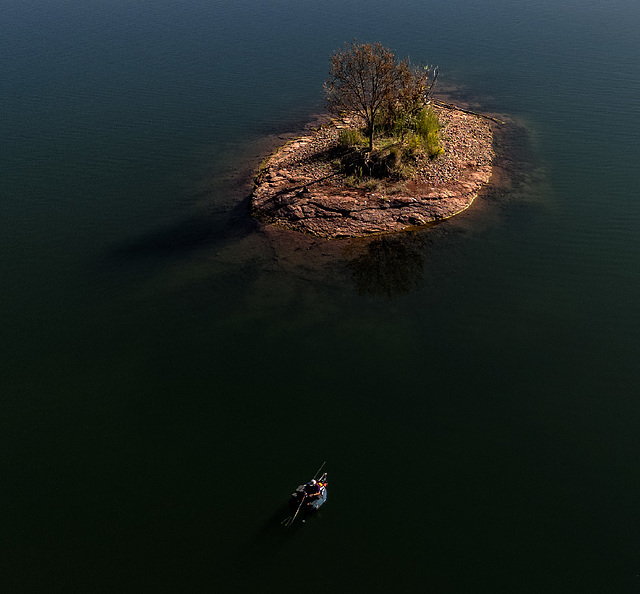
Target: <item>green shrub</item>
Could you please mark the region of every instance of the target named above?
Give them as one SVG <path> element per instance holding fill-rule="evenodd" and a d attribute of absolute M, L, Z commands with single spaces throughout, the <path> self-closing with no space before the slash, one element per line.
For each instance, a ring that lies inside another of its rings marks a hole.
<path fill-rule="evenodd" d="M 368 179 L 383 179 L 399 181 L 411 177 L 414 173 L 415 166 L 426 156 L 433 159 L 444 152 L 439 139 L 440 126 L 437 114 L 428 105 L 420 110 L 405 114 L 399 111 L 395 111 L 392 118 L 387 119 L 383 137 L 378 140 L 376 149 L 372 151 L 368 150 L 367 141 L 361 130 L 350 128 L 340 130 L 338 140 L 339 146 L 342 150 L 338 152 L 339 162 L 334 161 L 333 166 L 352 181 L 349 183 L 361 185 Z"/>
<path fill-rule="evenodd" d="M 344 148 L 348 148 L 360 146 L 364 144 L 365 138 L 359 130 L 351 128 L 346 128 L 339 131 L 338 142 L 339 146 Z"/>
<path fill-rule="evenodd" d="M 444 154 L 444 148 L 440 144 L 439 139 L 437 133 L 436 133 L 429 136 L 426 142 L 426 150 L 429 158 L 433 159 L 442 154 Z"/>
<path fill-rule="evenodd" d="M 420 111 L 416 117 L 414 128 L 416 134 L 420 139 L 422 147 L 432 159 L 445 152 L 440 144 L 439 137 L 439 121 L 436 113 L 429 107 L 425 107 Z"/>
<path fill-rule="evenodd" d="M 367 191 L 371 192 L 376 191 L 380 189 L 380 184 L 379 180 L 373 178 L 369 178 L 361 182 L 359 187 Z"/>
<path fill-rule="evenodd" d="M 429 107 L 424 107 L 416 116 L 414 126 L 415 132 L 421 137 L 425 138 L 430 134 L 434 132 L 437 133 L 439 130 L 439 121 L 437 116 L 433 110 Z"/>

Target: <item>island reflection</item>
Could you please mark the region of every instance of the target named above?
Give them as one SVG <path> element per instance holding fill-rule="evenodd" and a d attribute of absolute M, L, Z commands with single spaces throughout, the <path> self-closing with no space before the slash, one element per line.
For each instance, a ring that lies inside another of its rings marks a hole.
<path fill-rule="evenodd" d="M 414 232 L 391 236 L 383 236 L 369 242 L 363 253 L 349 261 L 348 265 L 357 291 L 360 295 L 381 296 L 390 299 L 397 296 L 404 295 L 420 287 L 423 281 L 423 273 L 425 261 L 424 248 L 425 241 L 422 234 Z"/>

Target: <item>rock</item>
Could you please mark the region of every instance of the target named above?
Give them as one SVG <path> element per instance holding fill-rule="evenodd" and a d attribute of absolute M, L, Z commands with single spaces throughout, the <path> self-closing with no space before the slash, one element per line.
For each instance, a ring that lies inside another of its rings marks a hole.
<path fill-rule="evenodd" d="M 252 213 L 266 221 L 322 237 L 353 237 L 385 232 L 397 232 L 408 226 L 422 225 L 453 216 L 465 209 L 472 203 L 479 189 L 489 181 L 492 173 L 492 130 L 487 120 L 449 108 L 436 107 L 441 125 L 445 154 L 433 161 L 427 159 L 417 165 L 415 178 L 401 183 L 381 182 L 370 192 L 349 186 L 345 177 L 336 173 L 331 164 L 332 155 L 329 150 L 337 145 L 338 135 L 344 124 L 332 123 L 286 145 L 269 158 L 257 178 L 251 199 Z"/>

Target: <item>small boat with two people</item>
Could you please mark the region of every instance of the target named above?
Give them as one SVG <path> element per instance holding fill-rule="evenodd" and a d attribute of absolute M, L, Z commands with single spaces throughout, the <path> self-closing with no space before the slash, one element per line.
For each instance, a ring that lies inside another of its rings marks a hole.
<path fill-rule="evenodd" d="M 327 488 L 328 484 L 326 471 L 320 476 L 324 463 L 309 482 L 299 485 L 292 494 L 288 504 L 292 515 L 291 515 L 281 522 L 286 527 L 290 526 L 298 517 L 305 518 L 315 513 L 327 500 Z"/>

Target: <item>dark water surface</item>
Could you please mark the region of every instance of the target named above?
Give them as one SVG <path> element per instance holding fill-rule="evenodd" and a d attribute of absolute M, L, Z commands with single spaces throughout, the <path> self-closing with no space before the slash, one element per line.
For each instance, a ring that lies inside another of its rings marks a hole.
<path fill-rule="evenodd" d="M 289 1 L 221 3 L 209 0 L 4 0 L 0 22 L 0 260 L 1 537 L 0 584 L 5 592 L 292 592 L 317 585 L 330 592 L 639 592 L 639 461 L 640 203 L 637 196 L 640 147 L 640 5 L 630 0 L 440 2 Z M 319 242 L 261 229 L 246 215 L 249 176 L 276 135 L 295 130 L 323 108 L 322 88 L 330 53 L 353 38 L 387 44 L 401 56 L 440 65 L 442 82 L 486 111 L 507 114 L 525 132 L 511 138 L 510 152 L 522 160 L 509 188 L 487 194 L 463 215 L 423 232 L 378 244 Z M 287 532 L 280 528 L 283 501 L 326 459 L 331 483 L 329 501 L 318 518 Z"/>

